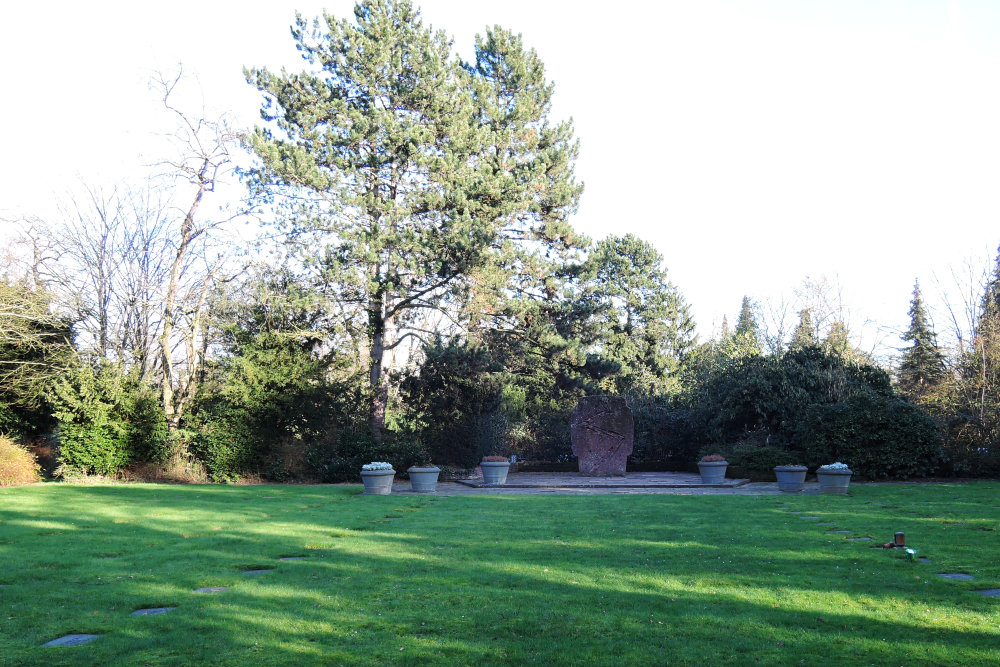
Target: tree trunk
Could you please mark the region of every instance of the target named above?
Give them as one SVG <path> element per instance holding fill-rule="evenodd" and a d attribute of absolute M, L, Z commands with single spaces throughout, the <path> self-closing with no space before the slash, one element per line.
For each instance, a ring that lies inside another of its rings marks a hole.
<path fill-rule="evenodd" d="M 161 385 L 163 407 L 167 418 L 168 426 L 171 430 L 176 430 L 179 425 L 182 414 L 177 408 L 173 383 L 174 368 L 171 356 L 171 340 L 176 315 L 175 311 L 181 271 L 189 244 L 196 235 L 194 218 L 207 186 L 203 181 L 199 186 L 191 205 L 182 223 L 178 248 L 172 263 L 164 307 L 163 326 L 160 339 L 162 367 L 163 375 Z"/>
<path fill-rule="evenodd" d="M 380 292 L 369 301 L 370 364 L 369 385 L 372 393 L 369 417 L 369 426 L 372 437 L 377 442 L 383 442 L 388 394 L 388 378 L 384 375 L 383 364 L 387 331 L 391 323 L 384 317 L 385 307 L 385 295 Z"/>

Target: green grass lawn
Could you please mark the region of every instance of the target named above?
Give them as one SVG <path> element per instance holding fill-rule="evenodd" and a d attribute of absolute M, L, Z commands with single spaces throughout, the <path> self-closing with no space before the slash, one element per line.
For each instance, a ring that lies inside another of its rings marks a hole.
<path fill-rule="evenodd" d="M 361 487 L 104 485 L 49 484 L 0 491 L 0 664 L 522 664 L 1000 664 L 1000 600 L 973 593 L 975 589 L 1000 587 L 1000 484 L 852 486 L 852 496 L 679 496 L 675 495 L 388 497 L 356 496 Z M 908 562 L 900 550 L 875 549 L 903 530 L 909 543 L 932 563 Z M 40 648 L 41 644 L 69 633 L 100 634 L 100 638 L 84 647 Z M 137 608 L 176 606 L 159 616 L 129 616 Z M 975 581 L 948 581 L 935 575 L 940 572 L 971 573 Z M 850 542 L 833 529 L 849 529 L 873 542 Z M 202 586 L 230 587 L 212 595 L 192 592 Z M 245 569 L 267 569 L 265 574 L 243 575 Z"/>

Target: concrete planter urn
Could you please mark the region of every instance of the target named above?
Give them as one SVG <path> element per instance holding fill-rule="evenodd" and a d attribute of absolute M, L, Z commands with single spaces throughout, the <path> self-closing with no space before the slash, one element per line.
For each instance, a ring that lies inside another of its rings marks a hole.
<path fill-rule="evenodd" d="M 791 493 L 800 492 L 803 490 L 807 467 L 798 465 L 775 466 L 774 471 L 777 479 L 779 491 Z"/>
<path fill-rule="evenodd" d="M 840 463 L 836 463 L 819 467 L 816 473 L 820 488 L 821 493 L 831 494 L 846 495 L 848 490 L 850 479 L 853 473 L 845 464 Z"/>
<path fill-rule="evenodd" d="M 370 495 L 390 495 L 395 472 L 390 463 L 380 462 L 373 462 L 362 466 L 361 476 L 365 489 L 365 494 Z"/>
<path fill-rule="evenodd" d="M 488 486 L 499 486 L 505 484 L 510 465 L 510 462 L 502 457 L 486 457 L 480 464 L 483 474 L 484 484 Z M 487 460 L 489 459 L 501 459 L 499 460 Z"/>
<path fill-rule="evenodd" d="M 713 460 L 703 460 L 698 462 L 699 471 L 702 479 L 702 484 L 721 484 L 725 483 L 725 476 L 728 465 L 728 462 L 724 460 L 719 461 Z"/>
<path fill-rule="evenodd" d="M 436 488 L 440 471 L 440 468 L 433 466 L 413 466 L 407 469 L 411 485 L 411 489 L 415 492 L 428 493 L 436 492 Z"/>

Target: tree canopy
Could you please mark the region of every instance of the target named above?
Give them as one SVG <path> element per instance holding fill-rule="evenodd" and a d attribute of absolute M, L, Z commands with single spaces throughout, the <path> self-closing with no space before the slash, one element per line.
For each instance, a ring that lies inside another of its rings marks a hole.
<path fill-rule="evenodd" d="M 548 119 L 552 87 L 535 52 L 525 49 L 519 37 L 495 27 L 476 40 L 475 62 L 465 64 L 452 54 L 448 37 L 427 27 L 409 0 L 366 0 L 355 6 L 355 23 L 325 15 L 311 26 L 300 15 L 291 34 L 310 69 L 297 74 L 248 69 L 247 79 L 266 95 L 261 116 L 269 125 L 254 132 L 251 143 L 261 163 L 253 182 L 270 196 L 286 196 L 282 223 L 291 240 L 302 242 L 303 260 L 328 276 L 337 299 L 353 310 L 352 324 L 365 332 L 371 393 L 370 423 L 373 436 L 382 436 L 389 385 L 384 366 L 387 353 L 409 337 L 421 335 L 427 310 L 442 310 L 455 317 L 472 288 L 482 283 L 506 286 L 504 269 L 523 266 L 546 243 L 557 243 L 569 236 L 565 218 L 574 209 L 581 189 L 574 181 L 572 165 L 578 151 L 569 123 L 551 124 Z"/>

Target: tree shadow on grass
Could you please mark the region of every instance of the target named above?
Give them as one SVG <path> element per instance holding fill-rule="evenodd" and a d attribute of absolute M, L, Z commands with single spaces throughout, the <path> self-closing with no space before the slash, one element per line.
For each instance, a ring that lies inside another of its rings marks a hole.
<path fill-rule="evenodd" d="M 984 664 L 996 660 L 995 636 L 986 618 L 994 601 L 969 599 L 945 582 L 920 583 L 864 547 L 820 541 L 802 544 L 800 534 L 822 532 L 797 519 L 768 527 L 748 518 L 761 504 L 743 500 L 732 503 L 615 498 L 458 498 L 433 503 L 411 498 L 351 498 L 352 490 L 320 488 L 257 501 L 252 494 L 272 495 L 259 487 L 212 487 L 210 492 L 171 487 L 82 494 L 73 488 L 46 519 L 63 524 L 64 535 L 19 534 L 11 587 L 0 592 L 12 631 L 4 651 L 17 662 L 117 662 L 244 664 L 376 663 L 491 664 L 585 662 L 589 664 L 744 664 L 751 654 L 766 663 L 813 662 L 819 655 L 829 662 Z M 40 652 L 39 644 L 69 631 L 102 634 L 100 641 L 65 653 Z M 0 512 L 0 529 L 36 530 L 37 508 L 22 513 L 9 506 Z M 136 607 L 177 606 L 170 614 L 147 618 L 127 617 Z M 275 570 L 251 579 L 240 575 L 239 567 L 270 562 Z M 230 586 L 214 596 L 192 593 L 200 585 Z M 307 554 L 305 561 L 278 564 L 277 558 L 291 552 Z M 835 571 L 855 562 L 862 564 L 856 577 Z M 0 558 L 15 553 L 4 544 Z"/>

